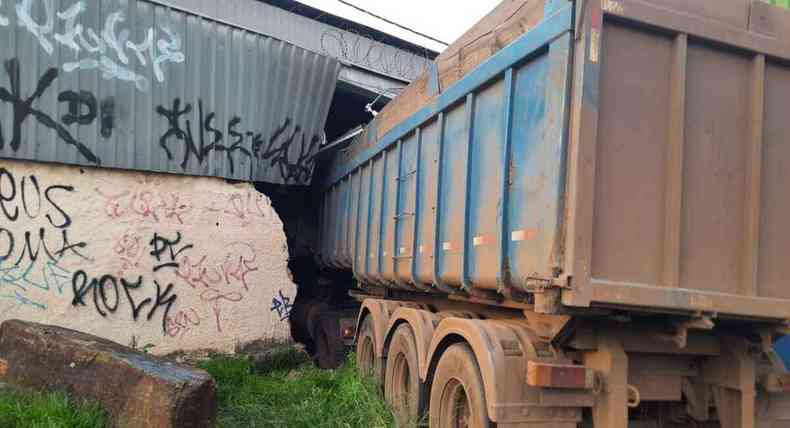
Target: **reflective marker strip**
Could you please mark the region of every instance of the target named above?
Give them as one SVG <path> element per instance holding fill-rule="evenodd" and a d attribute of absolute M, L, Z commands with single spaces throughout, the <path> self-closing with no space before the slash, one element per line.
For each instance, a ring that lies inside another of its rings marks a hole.
<path fill-rule="evenodd" d="M 531 240 L 535 238 L 538 233 L 534 230 L 516 230 L 511 233 L 511 241 L 517 242 L 522 241 Z"/>
<path fill-rule="evenodd" d="M 477 236 L 473 238 L 473 246 L 475 247 L 488 245 L 492 243 L 494 239 L 490 236 L 486 235 L 480 235 L 482 236 Z"/>
<path fill-rule="evenodd" d="M 574 389 L 587 390 L 595 388 L 595 371 L 584 366 L 541 363 L 533 361 L 529 361 L 527 371 L 527 384 L 532 387 L 543 388 Z"/>

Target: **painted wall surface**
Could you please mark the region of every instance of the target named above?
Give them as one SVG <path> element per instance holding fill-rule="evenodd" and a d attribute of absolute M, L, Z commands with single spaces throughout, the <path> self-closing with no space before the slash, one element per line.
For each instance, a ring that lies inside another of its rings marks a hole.
<path fill-rule="evenodd" d="M 86 168 L 0 159 L 0 320 L 22 319 L 72 328 L 160 354 L 181 350 L 209 349 L 232 351 L 236 344 L 262 339 L 286 340 L 289 336 L 288 316 L 296 291 L 287 268 L 287 247 L 282 223 L 267 198 L 248 184 L 230 184 L 221 179 Z"/>

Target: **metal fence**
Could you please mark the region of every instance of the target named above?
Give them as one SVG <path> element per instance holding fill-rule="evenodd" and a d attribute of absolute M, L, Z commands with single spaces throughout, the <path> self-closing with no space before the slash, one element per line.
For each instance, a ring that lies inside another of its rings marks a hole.
<path fill-rule="evenodd" d="M 260 181 L 285 184 L 307 184 L 312 177 L 314 155 L 323 138 L 323 130 L 340 68 L 338 61 L 276 39 L 141 0 L 0 0 L 0 133 L 0 158 L 12 158 Z"/>

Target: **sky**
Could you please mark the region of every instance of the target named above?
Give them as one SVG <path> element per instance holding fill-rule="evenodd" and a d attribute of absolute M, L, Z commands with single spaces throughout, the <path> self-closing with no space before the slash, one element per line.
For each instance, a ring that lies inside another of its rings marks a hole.
<path fill-rule="evenodd" d="M 452 43 L 497 5 L 501 0 L 345 0 L 350 3 L 393 21 L 448 43 Z M 422 46 L 441 52 L 446 46 L 431 41 L 372 17 L 342 3 L 337 0 L 297 0 L 302 3 L 338 16 L 355 21 Z"/>

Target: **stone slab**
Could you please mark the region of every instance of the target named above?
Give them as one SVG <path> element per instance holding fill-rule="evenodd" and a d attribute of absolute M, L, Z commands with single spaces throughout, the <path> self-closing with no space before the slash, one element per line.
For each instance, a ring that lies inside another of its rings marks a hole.
<path fill-rule="evenodd" d="M 87 399 L 101 403 L 110 414 L 113 428 L 209 428 L 215 425 L 217 410 L 216 386 L 211 376 L 203 371 L 152 356 L 104 339 L 64 328 L 8 319 L 0 327 L 0 382 L 38 390 L 63 391 L 76 399 Z"/>

